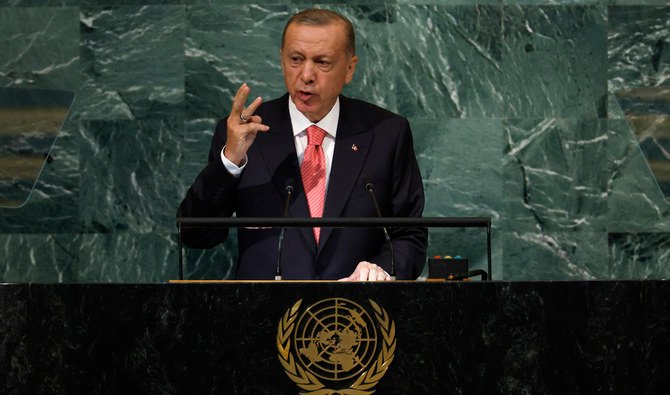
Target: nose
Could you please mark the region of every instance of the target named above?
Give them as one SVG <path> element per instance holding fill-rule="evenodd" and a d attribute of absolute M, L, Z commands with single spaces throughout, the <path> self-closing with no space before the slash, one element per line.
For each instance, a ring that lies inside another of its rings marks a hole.
<path fill-rule="evenodd" d="M 303 65 L 300 76 L 301 80 L 304 84 L 311 84 L 314 82 L 315 78 L 315 67 L 314 63 L 310 61 L 306 61 Z"/>

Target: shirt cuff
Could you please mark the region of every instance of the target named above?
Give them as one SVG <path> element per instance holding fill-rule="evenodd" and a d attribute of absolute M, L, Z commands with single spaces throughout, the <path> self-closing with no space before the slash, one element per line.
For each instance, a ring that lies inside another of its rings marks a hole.
<path fill-rule="evenodd" d="M 241 173 L 246 165 L 248 157 L 246 155 L 242 166 L 238 166 L 227 158 L 226 158 L 224 154 L 225 147 L 224 145 L 220 153 L 221 160 L 224 166 L 229 173 L 234 177 L 239 178 Z"/>

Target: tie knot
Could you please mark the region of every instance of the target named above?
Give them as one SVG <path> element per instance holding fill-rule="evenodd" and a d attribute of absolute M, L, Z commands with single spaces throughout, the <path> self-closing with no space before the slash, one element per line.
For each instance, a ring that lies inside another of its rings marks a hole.
<path fill-rule="evenodd" d="M 313 145 L 318 146 L 322 145 L 323 140 L 325 137 L 326 131 L 315 125 L 311 125 L 306 129 L 308 138 L 308 145 Z"/>

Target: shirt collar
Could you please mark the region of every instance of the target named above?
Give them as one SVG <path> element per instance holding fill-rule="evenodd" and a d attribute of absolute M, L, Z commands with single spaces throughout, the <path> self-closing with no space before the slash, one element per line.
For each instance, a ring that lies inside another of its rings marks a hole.
<path fill-rule="evenodd" d="M 316 125 L 322 129 L 334 139 L 336 135 L 340 111 L 340 107 L 339 96 L 329 113 L 323 118 Z M 289 112 L 294 136 L 296 136 L 312 125 L 314 125 L 306 116 L 299 111 L 289 95 Z"/>

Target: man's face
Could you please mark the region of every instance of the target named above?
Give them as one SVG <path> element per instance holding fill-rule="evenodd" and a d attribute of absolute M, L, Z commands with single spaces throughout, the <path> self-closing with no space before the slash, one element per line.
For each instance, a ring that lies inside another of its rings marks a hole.
<path fill-rule="evenodd" d="M 331 109 L 344 86 L 352 80 L 358 57 L 347 54 L 345 29 L 342 23 L 336 22 L 325 26 L 312 26 L 293 23 L 287 28 L 284 45 L 280 51 L 282 66 L 286 87 L 297 109 L 313 122 L 321 120 Z"/>

